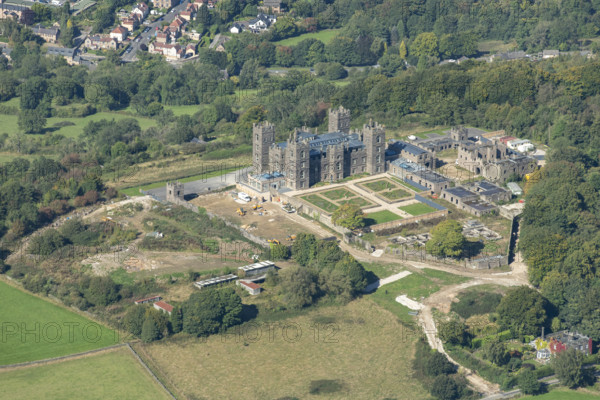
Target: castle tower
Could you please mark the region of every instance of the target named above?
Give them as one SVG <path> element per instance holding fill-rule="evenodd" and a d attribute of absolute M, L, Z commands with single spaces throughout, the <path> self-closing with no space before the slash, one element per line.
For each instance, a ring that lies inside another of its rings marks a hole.
<path fill-rule="evenodd" d="M 368 173 L 373 174 L 381 173 L 385 171 L 385 127 L 371 120 L 363 126 L 362 140 L 366 148 L 367 161 L 366 170 Z"/>
<path fill-rule="evenodd" d="M 269 164 L 269 149 L 271 145 L 275 143 L 275 126 L 267 122 L 263 122 L 265 123 L 253 124 L 253 163 L 254 173 L 258 175 L 272 171 Z"/>
<path fill-rule="evenodd" d="M 339 106 L 338 109 L 329 109 L 329 115 L 328 132 L 338 132 L 350 133 L 350 111 L 345 109 L 341 106 Z"/>
<path fill-rule="evenodd" d="M 184 200 L 184 184 L 177 181 L 175 182 L 167 182 L 166 187 L 166 201 L 175 203 L 179 200 Z"/>
<path fill-rule="evenodd" d="M 463 126 L 454 126 L 456 127 L 452 127 L 450 131 L 450 135 L 451 139 L 457 142 L 468 140 L 468 133 L 467 129 Z"/>
<path fill-rule="evenodd" d="M 310 185 L 310 148 L 308 140 L 299 140 L 297 136 L 298 131 L 296 129 L 287 141 L 286 156 L 286 186 L 295 189 L 307 189 Z"/>

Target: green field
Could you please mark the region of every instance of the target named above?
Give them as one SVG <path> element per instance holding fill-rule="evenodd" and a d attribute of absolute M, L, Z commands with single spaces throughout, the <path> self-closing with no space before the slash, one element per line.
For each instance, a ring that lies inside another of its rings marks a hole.
<path fill-rule="evenodd" d="M 274 42 L 276 45 L 285 46 L 292 46 L 297 44 L 303 40 L 308 39 L 314 39 L 322 41 L 325 44 L 329 43 L 339 32 L 339 29 L 331 29 L 327 30 L 324 30 L 317 32 L 303 34 L 298 36 Z"/>
<path fill-rule="evenodd" d="M 2 321 L 2 350 L 0 354 L 0 365 L 10 364 L 45 359 L 77 353 L 113 345 L 119 342 L 118 334 L 111 330 L 76 313 L 17 289 L 0 281 L 0 321 Z"/>
<path fill-rule="evenodd" d="M 360 185 L 372 190 L 370 191 L 379 192 L 385 190 L 394 189 L 398 188 L 398 186 L 390 181 L 386 179 L 382 179 L 380 180 L 379 180 L 363 183 Z"/>
<path fill-rule="evenodd" d="M 132 118 L 137 119 L 142 130 L 156 125 L 156 121 L 152 119 L 125 114 L 109 112 L 101 112 L 81 118 L 59 118 L 53 117 L 47 119 L 46 130 L 51 131 L 55 134 L 63 135 L 66 137 L 77 137 L 83 132 L 83 128 L 91 121 L 97 122 L 103 119 L 117 121 L 128 118 Z M 0 114 L 0 134 L 5 133 L 12 135 L 19 132 L 17 115 L 10 115 Z M 73 123 L 75 125 L 56 127 L 55 125 L 65 121 Z"/>
<path fill-rule="evenodd" d="M 421 189 L 417 188 L 398 178 L 392 177 L 391 179 L 395 182 L 396 182 L 412 191 L 421 192 Z"/>
<path fill-rule="evenodd" d="M 355 205 L 362 208 L 363 207 L 371 206 L 374 204 L 373 203 L 361 197 L 355 197 L 346 200 L 342 200 L 338 201 L 338 204 L 342 205 L 347 204 Z"/>
<path fill-rule="evenodd" d="M 332 203 L 320 196 L 316 194 L 307 195 L 300 197 L 304 200 L 316 206 L 321 209 L 330 213 L 331 213 L 339 207 L 333 203 Z"/>
<path fill-rule="evenodd" d="M 416 204 L 412 204 L 405 206 L 398 207 L 399 209 L 404 211 L 414 216 L 430 213 L 438 210 L 426 204 L 422 203 L 414 203 Z"/>
<path fill-rule="evenodd" d="M 394 213 L 388 210 L 383 210 L 377 212 L 366 214 L 366 222 L 367 226 L 398 220 L 403 218 L 401 216 Z"/>
<path fill-rule="evenodd" d="M 562 388 L 560 389 L 552 390 L 551 392 L 541 395 L 520 397 L 519 400 L 564 400 L 566 399 L 571 400 L 598 400 L 600 396 L 599 394 L 594 394 L 578 392 L 573 390 L 569 390 Z"/>
<path fill-rule="evenodd" d="M 384 197 L 390 200 L 395 200 L 411 196 L 411 194 L 401 189 L 395 189 L 397 190 L 385 191 L 379 193 L 379 194 Z"/>
<path fill-rule="evenodd" d="M 354 197 L 355 195 L 356 194 L 344 188 L 337 188 L 339 189 L 334 189 L 318 193 L 321 195 L 331 200 L 341 200 L 339 199 Z"/>
<path fill-rule="evenodd" d="M 21 399 L 132 399 L 170 399 L 167 394 L 152 378 L 142 366 L 127 349 L 122 348 L 117 350 L 62 362 L 13 370 L 0 373 L 0 398 L 16 400 Z"/>
<path fill-rule="evenodd" d="M 128 196 L 144 196 L 139 190 L 141 189 L 146 191 L 152 189 L 154 189 L 166 186 L 167 181 L 161 181 L 145 185 L 132 187 L 120 190 L 120 192 Z M 202 179 L 205 179 L 226 174 L 234 171 L 239 168 L 231 168 L 229 169 L 225 169 L 209 172 L 180 179 L 177 179 L 179 182 L 184 183 L 190 182 Z"/>

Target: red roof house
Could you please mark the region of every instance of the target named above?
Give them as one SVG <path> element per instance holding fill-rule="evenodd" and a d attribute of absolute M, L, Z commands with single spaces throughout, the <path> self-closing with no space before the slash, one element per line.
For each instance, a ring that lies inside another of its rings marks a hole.
<path fill-rule="evenodd" d="M 153 304 L 153 306 L 154 308 L 160 311 L 166 312 L 170 315 L 173 310 L 173 306 L 163 301 L 158 301 Z"/>

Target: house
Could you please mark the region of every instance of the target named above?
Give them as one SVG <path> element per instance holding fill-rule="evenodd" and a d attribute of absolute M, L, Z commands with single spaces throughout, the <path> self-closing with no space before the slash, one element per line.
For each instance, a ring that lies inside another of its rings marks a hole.
<path fill-rule="evenodd" d="M 398 158 L 402 158 L 414 163 L 416 163 L 430 168 L 434 168 L 434 158 L 432 153 L 410 143 L 404 141 L 391 139 L 388 144 L 388 148 L 385 152 L 386 161 L 391 161 Z"/>
<path fill-rule="evenodd" d="M 194 285 L 195 286 L 199 289 L 203 289 L 203 288 L 229 282 L 238 279 L 237 275 L 229 274 L 228 275 L 218 276 L 220 277 L 211 278 L 200 281 L 195 282 Z"/>
<path fill-rule="evenodd" d="M 559 56 L 559 50 L 543 50 L 542 53 L 542 58 L 545 59 L 554 58 Z"/>
<path fill-rule="evenodd" d="M 261 290 L 261 288 L 258 284 L 241 280 L 239 280 L 235 283 L 247 291 L 252 295 L 256 295 L 260 294 Z"/>
<path fill-rule="evenodd" d="M 12 19 L 22 24 L 27 25 L 32 25 L 34 21 L 35 13 L 29 8 L 25 6 L 19 5 L 7 4 L 0 0 L 0 19 Z"/>
<path fill-rule="evenodd" d="M 587 355 L 585 356 L 592 354 L 593 346 L 593 342 L 590 337 L 576 333 L 571 332 L 564 330 L 566 331 L 561 331 L 547 335 L 548 348 L 552 354 L 557 354 L 567 349 L 573 349 Z"/>
<path fill-rule="evenodd" d="M 55 27 L 45 28 L 38 24 L 33 28 L 33 32 L 37 35 L 41 37 L 48 43 L 56 43 L 57 39 L 58 39 L 59 29 Z"/>
<path fill-rule="evenodd" d="M 226 36 L 219 34 L 217 34 L 209 46 L 209 49 L 212 49 L 216 51 L 222 52 L 226 51 L 225 50 L 224 44 L 230 40 L 231 40 L 231 37 Z"/>
<path fill-rule="evenodd" d="M 500 137 L 498 140 L 505 145 L 507 145 L 507 143 L 513 140 L 515 140 L 518 138 L 511 136 L 502 136 L 504 137 Z"/>
<path fill-rule="evenodd" d="M 162 9 L 169 9 L 173 7 L 175 2 L 172 0 L 153 0 L 153 4 L 155 8 Z"/>
<path fill-rule="evenodd" d="M 509 201 L 512 197 L 511 192 L 491 183 L 484 180 L 485 181 L 476 181 L 471 183 L 467 185 L 469 190 L 479 195 L 481 199 L 489 203 L 497 203 L 501 201 Z"/>
<path fill-rule="evenodd" d="M 186 23 L 186 20 L 182 18 L 178 15 L 173 20 L 169 25 L 169 28 L 178 32 L 179 34 Z"/>
<path fill-rule="evenodd" d="M 513 182 L 510 182 L 506 184 L 508 188 L 515 196 L 519 196 L 523 194 L 523 192 L 521 188 L 517 183 Z"/>
<path fill-rule="evenodd" d="M 267 30 L 270 26 L 276 22 L 276 17 L 273 15 L 266 16 L 268 15 L 262 14 L 258 14 L 256 18 L 249 21 L 249 28 L 254 32 L 259 32 Z"/>
<path fill-rule="evenodd" d="M 139 25 L 139 21 L 136 16 L 135 18 L 129 17 L 130 18 L 126 18 L 121 21 L 121 25 L 125 28 L 130 32 L 133 32 Z"/>
<path fill-rule="evenodd" d="M 185 56 L 187 57 L 191 57 L 196 55 L 197 53 L 197 44 L 190 43 L 186 46 L 185 51 Z"/>
<path fill-rule="evenodd" d="M 280 13 L 282 9 L 280 0 L 264 0 L 262 5 L 258 7 L 258 9 L 265 12 Z"/>
<path fill-rule="evenodd" d="M 93 50 L 104 49 L 115 50 L 119 48 L 119 44 L 117 40 L 108 36 L 102 35 L 95 35 L 91 36 L 88 36 L 84 42 L 84 47 Z"/>
<path fill-rule="evenodd" d="M 238 268 L 238 272 L 239 274 L 247 277 L 252 276 L 262 275 L 267 273 L 268 271 L 277 269 L 274 263 L 270 261 L 263 261 L 243 266 Z"/>
<path fill-rule="evenodd" d="M 237 34 L 242 32 L 243 30 L 243 26 L 240 24 L 236 22 L 234 22 L 229 31 L 232 33 Z"/>
<path fill-rule="evenodd" d="M 123 42 L 127 37 L 128 33 L 128 31 L 125 27 L 121 26 L 118 26 L 112 30 L 109 35 L 110 37 L 115 39 L 119 42 Z"/>
<path fill-rule="evenodd" d="M 158 43 L 165 44 L 170 42 L 170 33 L 168 32 L 157 32 L 155 36 L 157 44 Z"/>
<path fill-rule="evenodd" d="M 440 194 L 442 190 L 450 187 L 450 180 L 442 175 L 432 170 L 426 168 L 422 165 L 412 162 L 403 158 L 399 158 L 387 164 L 387 169 L 390 173 L 417 186 L 425 187 L 431 194 L 435 193 Z"/>
<path fill-rule="evenodd" d="M 46 55 L 51 56 L 59 56 L 65 58 L 68 64 L 73 64 L 74 59 L 76 51 L 76 48 L 52 47 L 48 46 Z M 3 50 L 3 55 L 8 55 L 5 47 Z"/>
<path fill-rule="evenodd" d="M 456 186 L 458 187 L 447 188 L 441 191 L 441 198 L 451 203 L 460 209 L 470 213 L 478 217 L 494 212 L 497 208 L 497 207 L 485 201 L 479 199 L 479 195 L 461 186 Z"/>
<path fill-rule="evenodd" d="M 141 2 L 143 3 L 138 3 L 133 9 L 131 13 L 132 14 L 138 15 L 140 20 L 144 20 L 149 14 L 150 10 L 148 6 L 145 3 Z"/>
<path fill-rule="evenodd" d="M 157 310 L 168 313 L 170 316 L 173 310 L 173 306 L 163 301 L 158 301 L 153 304 L 153 307 Z"/>
<path fill-rule="evenodd" d="M 182 58 L 184 54 L 183 50 L 179 44 L 165 44 L 153 42 L 148 47 L 148 52 L 152 54 L 161 54 L 165 56 L 168 60 L 174 60 Z"/>
<path fill-rule="evenodd" d="M 162 297 L 160 296 L 153 296 L 145 298 L 138 300 L 136 300 L 135 303 L 136 305 L 145 304 L 162 300 Z"/>

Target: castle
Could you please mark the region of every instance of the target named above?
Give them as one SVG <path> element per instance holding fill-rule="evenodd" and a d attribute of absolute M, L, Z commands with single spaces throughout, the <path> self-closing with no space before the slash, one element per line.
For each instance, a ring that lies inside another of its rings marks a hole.
<path fill-rule="evenodd" d="M 385 156 L 386 144 L 384 127 L 372 121 L 364 125 L 361 131 L 350 130 L 350 111 L 340 107 L 329 111 L 329 132 L 320 135 L 305 128 L 295 129 L 286 142 L 276 143 L 275 136 L 275 127 L 269 123 L 253 124 L 253 159 L 254 175 L 250 177 L 250 184 L 261 191 L 266 188 L 259 182 L 269 181 L 272 188 L 277 188 L 281 185 L 293 189 L 305 189 L 318 182 L 324 181 L 333 182 L 355 174 L 364 173 L 377 174 L 385 171 Z"/>

